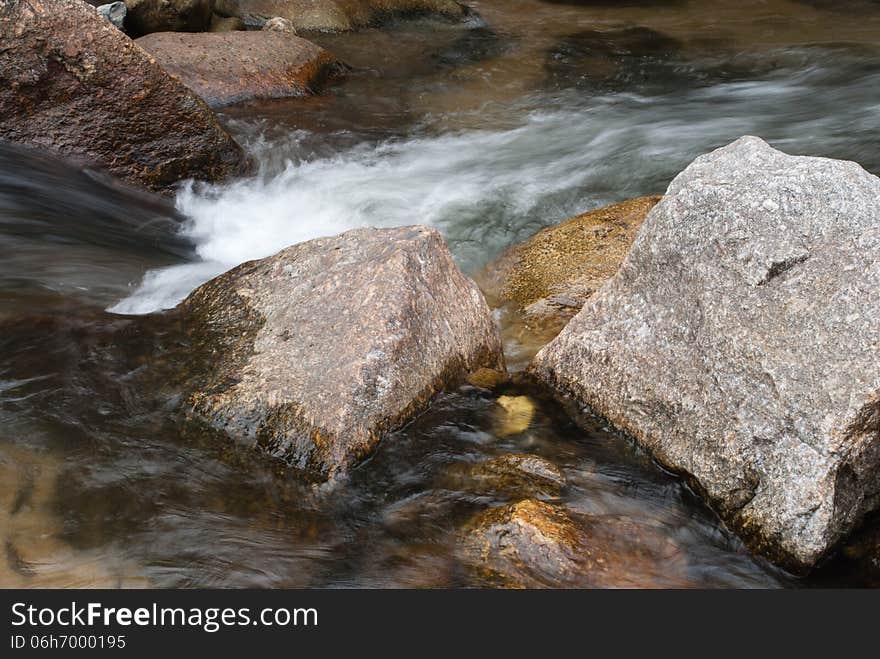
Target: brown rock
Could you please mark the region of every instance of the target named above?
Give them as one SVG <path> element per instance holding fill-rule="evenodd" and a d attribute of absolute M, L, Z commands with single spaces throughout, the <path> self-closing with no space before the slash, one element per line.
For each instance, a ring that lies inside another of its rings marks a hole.
<path fill-rule="evenodd" d="M 215 0 L 125 0 L 127 11 L 125 25 L 128 32 L 135 37 L 155 32 L 176 31 L 198 32 L 208 30 L 211 26 Z"/>
<path fill-rule="evenodd" d="M 555 464 L 539 456 L 515 453 L 507 453 L 476 464 L 458 463 L 451 466 L 441 479 L 440 487 L 447 489 L 514 498 L 533 497 L 557 497 L 566 485 L 566 476 Z"/>
<path fill-rule="evenodd" d="M 4 549 L 0 562 L 0 582 L 3 588 L 134 588 L 149 587 L 149 582 L 137 565 L 118 560 L 111 553 L 99 550 L 75 548 L 64 541 L 64 520 L 57 514 L 58 500 L 65 492 L 57 484 L 63 473 L 64 461 L 49 454 L 32 452 L 5 440 L 0 445 L 0 541 Z"/>
<path fill-rule="evenodd" d="M 517 503 L 489 510 L 477 516 L 465 529 L 461 547 L 462 558 L 488 585 L 515 588 L 567 587 L 572 588 L 611 588 L 680 587 L 688 585 L 684 575 L 685 564 L 677 546 L 654 529 L 623 518 L 602 516 L 574 516 L 558 506 L 527 498 Z"/>
<path fill-rule="evenodd" d="M 269 31 L 231 32 L 222 34 L 158 33 L 148 35 L 137 40 L 137 44 L 153 55 L 165 70 L 177 76 L 191 89 L 213 107 L 259 98 L 263 99 L 310 95 L 324 83 L 343 72 L 343 67 L 330 53 L 313 43 L 290 34 Z"/>
<path fill-rule="evenodd" d="M 297 31 L 345 31 L 368 26 L 389 18 L 408 15 L 433 15 L 454 20 L 461 20 L 472 13 L 468 8 L 454 0 L 217 0 L 217 11 L 223 15 L 240 17 L 250 26 L 261 27 L 264 22 L 274 17 L 289 19 Z"/>
<path fill-rule="evenodd" d="M 495 261 L 489 265 L 478 279 L 492 307 L 509 307 L 512 322 L 521 324 L 523 330 L 537 334 L 546 342 L 556 335 L 594 292 L 609 278 L 614 275 L 630 247 L 646 215 L 662 197 L 655 196 L 634 199 L 588 212 L 544 229 L 526 241 L 510 248 Z"/>
<path fill-rule="evenodd" d="M 0 4 L 0 138 L 36 147 L 99 166 L 124 179 L 156 189 L 164 188 L 183 178 L 218 180 L 241 171 L 246 158 L 241 149 L 219 124 L 204 102 L 164 70 L 146 53 L 81 0 L 14 0 Z"/>
<path fill-rule="evenodd" d="M 467 382 L 473 386 L 488 389 L 492 389 L 497 387 L 509 380 L 507 373 L 499 370 L 487 368 L 481 368 L 467 376 Z"/>
<path fill-rule="evenodd" d="M 281 17 L 276 16 L 276 17 L 271 18 L 262 26 L 262 30 L 267 31 L 285 32 L 291 34 L 296 34 L 296 31 L 291 21 Z"/>
<path fill-rule="evenodd" d="M 361 229 L 292 246 L 269 258 L 242 265 L 200 287 L 180 305 L 192 333 L 194 360 L 201 360 L 207 371 L 187 401 L 190 415 L 324 480 L 344 471 L 372 452 L 381 437 L 410 420 L 435 394 L 481 366 L 504 369 L 500 341 L 490 312 L 476 286 L 459 271 L 439 233 L 427 227 L 403 227 L 394 229 Z"/>
<path fill-rule="evenodd" d="M 209 31 L 213 33 L 223 33 L 237 31 L 241 31 L 245 29 L 245 24 L 239 17 L 223 17 L 216 13 L 212 15 L 212 19 L 210 24 Z"/>
<path fill-rule="evenodd" d="M 526 431 L 531 424 L 535 414 L 536 406 L 534 402 L 529 396 L 521 395 L 502 395 L 497 398 L 498 409 L 493 426 L 493 433 L 501 437 L 512 436 Z"/>

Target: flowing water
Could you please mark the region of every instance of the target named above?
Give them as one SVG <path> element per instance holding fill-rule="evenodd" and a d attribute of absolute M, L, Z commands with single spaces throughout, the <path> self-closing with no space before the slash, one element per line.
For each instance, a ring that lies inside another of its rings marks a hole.
<path fill-rule="evenodd" d="M 330 493 L 291 480 L 281 465 L 178 423 L 178 393 L 166 374 L 188 368 L 178 346 L 173 306 L 198 284 L 244 260 L 263 257 L 296 242 L 365 225 L 431 224 L 442 230 L 463 270 L 474 274 L 500 251 L 545 226 L 606 203 L 660 192 L 695 156 L 745 134 L 758 134 L 786 152 L 852 159 L 880 175 L 880 3 L 773 0 L 639 2 L 488 0 L 471 3 L 484 18 L 464 26 L 417 20 L 353 34 L 314 37 L 352 66 L 350 78 L 319 97 L 248 104 L 224 110 L 221 118 L 259 163 L 254 175 L 220 185 L 182 185 L 173 200 L 131 191 L 97 174 L 0 144 L 0 499 L 0 586 L 485 586 L 459 559 L 461 527 L 479 511 L 521 498 L 522 492 L 489 487 L 471 476 L 474 466 L 506 452 L 537 454 L 561 467 L 569 484 L 547 497 L 575 512 L 623 517 L 670 540 L 676 554 L 650 567 L 645 585 L 749 586 L 870 585 L 879 579 L 854 542 L 809 579 L 796 579 L 751 556 L 685 486 L 596 420 L 575 422 L 541 392 L 513 383 L 498 392 L 468 385 L 442 395 L 420 418 L 382 443 L 377 453 Z M 498 403 L 500 393 L 520 403 L 514 411 Z"/>

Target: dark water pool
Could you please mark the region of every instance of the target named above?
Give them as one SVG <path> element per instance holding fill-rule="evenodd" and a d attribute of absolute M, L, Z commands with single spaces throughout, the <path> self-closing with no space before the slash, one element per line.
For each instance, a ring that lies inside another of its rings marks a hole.
<path fill-rule="evenodd" d="M 182 186 L 173 200 L 139 193 L 47 158 L 0 146 L 0 528 L 5 556 L 0 562 L 0 586 L 280 587 L 309 586 L 486 586 L 459 558 L 460 530 L 479 511 L 529 495 L 522 487 L 489 485 L 475 475 L 482 463 L 507 453 L 536 454 L 558 465 L 568 480 L 561 492 L 542 495 L 578 513 L 620 516 L 669 539 L 676 551 L 646 571 L 645 585 L 750 586 L 874 585 L 879 571 L 866 557 L 867 531 L 809 579 L 795 579 L 752 557 L 684 485 L 595 419 L 576 425 L 557 404 L 523 383 L 492 390 L 467 385 L 443 395 L 417 420 L 382 443 L 378 452 L 331 492 L 299 483 L 275 462 L 178 423 L 175 376 L 191 366 L 171 307 L 202 281 L 242 261 L 271 254 L 287 244 L 364 225 L 432 224 L 442 229 L 463 269 L 473 273 L 501 250 L 546 225 L 603 204 L 660 191 L 694 156 L 746 134 L 758 134 L 785 151 L 852 159 L 880 174 L 880 7 L 871 2 L 557 2 L 495 0 L 472 3 L 486 20 L 463 27 L 420 20 L 356 34 L 315 36 L 354 67 L 350 79 L 317 98 L 249 104 L 224 110 L 223 119 L 260 162 L 258 174 L 217 186 Z"/>

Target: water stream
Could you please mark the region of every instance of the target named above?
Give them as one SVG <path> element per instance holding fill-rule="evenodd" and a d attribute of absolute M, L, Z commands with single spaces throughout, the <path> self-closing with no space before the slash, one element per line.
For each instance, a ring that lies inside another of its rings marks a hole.
<path fill-rule="evenodd" d="M 544 393 L 514 384 L 502 393 L 525 397 L 534 411 L 527 426 L 515 423 L 490 391 L 469 385 L 441 396 L 427 413 L 391 437 L 330 496 L 296 482 L 275 462 L 179 425 L 176 392 L 160 375 L 187 365 L 175 346 L 174 305 L 200 283 L 245 260 L 266 256 L 289 244 L 366 225 L 432 224 L 444 233 L 462 269 L 474 274 L 504 248 L 578 212 L 632 197 L 657 193 L 697 155 L 746 134 L 757 134 L 787 152 L 852 159 L 880 175 L 880 5 L 866 1 L 831 3 L 776 0 L 641 2 L 486 0 L 472 3 L 485 19 L 465 26 L 417 20 L 351 34 L 313 37 L 354 67 L 349 78 L 319 97 L 247 104 L 226 109 L 220 116 L 259 164 L 253 175 L 218 185 L 183 184 L 172 200 L 129 190 L 96 174 L 0 145 L 0 519 L 6 558 L 0 561 L 0 585 L 289 587 L 294 586 L 484 586 L 458 559 L 457 538 L 463 524 L 482 509 L 515 500 L 522 493 L 481 488 L 468 476 L 471 466 L 507 452 L 530 453 L 549 459 L 565 472 L 569 485 L 550 497 L 576 512 L 622 516 L 671 540 L 676 555 L 650 572 L 645 585 L 774 586 L 875 583 L 879 578 L 846 550 L 809 579 L 796 579 L 751 556 L 683 484 L 596 420 L 578 426 Z"/>

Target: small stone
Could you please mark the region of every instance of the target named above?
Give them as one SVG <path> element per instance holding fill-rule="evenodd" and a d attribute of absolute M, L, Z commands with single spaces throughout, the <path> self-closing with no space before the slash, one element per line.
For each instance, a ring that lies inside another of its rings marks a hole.
<path fill-rule="evenodd" d="M 104 18 L 120 30 L 123 29 L 127 11 L 126 5 L 121 0 L 107 4 L 101 5 L 96 7 L 97 12 Z"/>
<path fill-rule="evenodd" d="M 497 424 L 493 429 L 496 435 L 503 437 L 518 434 L 525 431 L 529 426 L 534 416 L 536 407 L 533 401 L 527 396 L 515 396 L 503 395 L 498 398 L 497 402 L 501 409 Z"/>
<path fill-rule="evenodd" d="M 516 453 L 509 453 L 476 463 L 455 463 L 449 467 L 442 477 L 439 486 L 443 489 L 462 491 L 514 500 L 529 497 L 541 499 L 558 497 L 566 484 L 566 478 L 562 470 L 550 461 L 535 455 Z"/>
<path fill-rule="evenodd" d="M 249 29 L 261 29 L 266 22 L 266 17 L 279 17 L 289 20 L 297 31 L 340 32 L 373 26 L 390 18 L 401 18 L 409 16 L 433 16 L 444 19 L 463 22 L 473 20 L 475 12 L 464 5 L 454 0 L 347 0 L 343 2 L 339 0 L 214 0 L 214 10 L 221 15 L 240 17 Z"/>
<path fill-rule="evenodd" d="M 526 499 L 513 504 L 488 510 L 476 516 L 463 530 L 460 547 L 461 558 L 487 585 L 511 588 L 645 588 L 681 587 L 688 585 L 685 560 L 676 544 L 653 528 L 615 516 L 575 516 L 560 506 L 532 499 Z"/>
<path fill-rule="evenodd" d="M 152 33 L 163 32 L 201 32 L 209 29 L 214 11 L 215 0 L 125 0 L 127 11 L 126 27 L 132 36 L 141 36 Z"/>
<path fill-rule="evenodd" d="M 136 43 L 153 56 L 166 71 L 178 77 L 212 107 L 256 99 L 309 96 L 319 91 L 322 85 L 342 74 L 344 66 L 328 52 L 309 40 L 276 31 L 228 31 L 223 33 L 155 33 L 137 39 Z"/>
<path fill-rule="evenodd" d="M 216 33 L 221 33 L 241 31 L 247 29 L 244 23 L 239 17 L 224 17 L 215 13 L 212 17 L 210 25 L 209 32 Z"/>
<path fill-rule="evenodd" d="M 508 377 L 506 373 L 498 370 L 486 368 L 481 368 L 467 376 L 467 382 L 473 386 L 488 389 L 492 389 L 507 381 Z"/>
<path fill-rule="evenodd" d="M 263 25 L 262 30 L 267 31 L 271 31 L 287 33 L 296 35 L 296 31 L 291 21 L 285 18 L 276 16 L 267 20 L 265 24 Z"/>
<path fill-rule="evenodd" d="M 492 308 L 498 308 L 506 343 L 520 345 L 526 361 L 555 336 L 589 299 L 617 270 L 628 251 L 644 219 L 661 197 L 644 197 L 593 210 L 544 229 L 522 243 L 512 246 L 476 276 Z"/>

